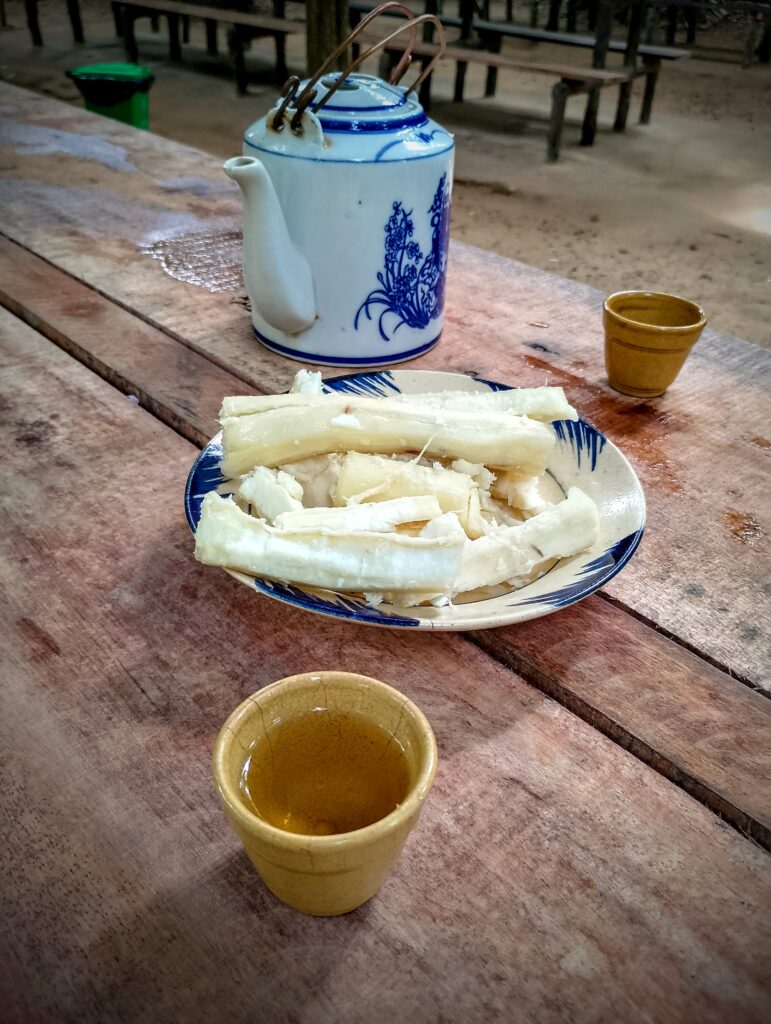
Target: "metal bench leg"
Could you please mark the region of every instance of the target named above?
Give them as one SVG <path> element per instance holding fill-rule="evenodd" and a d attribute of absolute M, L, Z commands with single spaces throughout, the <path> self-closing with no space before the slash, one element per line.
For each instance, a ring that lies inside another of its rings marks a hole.
<path fill-rule="evenodd" d="M 649 124 L 655 91 L 660 68 L 660 61 L 658 61 L 648 63 L 646 67 L 644 95 L 639 120 L 641 124 Z"/>
<path fill-rule="evenodd" d="M 231 41 L 232 52 L 234 63 L 237 91 L 239 95 L 247 95 L 247 77 L 243 39 L 238 27 L 234 25 Z"/>
<path fill-rule="evenodd" d="M 631 80 L 621 84 L 619 90 L 619 96 L 615 120 L 613 127 L 614 132 L 621 132 L 625 131 L 629 110 L 633 83 Z"/>
<path fill-rule="evenodd" d="M 84 36 L 79 4 L 79 0 L 67 0 L 67 9 L 71 24 L 73 35 L 74 43 L 84 43 Z"/>
<path fill-rule="evenodd" d="M 289 76 L 286 59 L 286 36 L 282 33 L 276 33 L 275 38 L 276 64 L 275 69 L 276 80 L 278 84 L 283 85 Z"/>
<path fill-rule="evenodd" d="M 484 96 L 489 97 L 495 96 L 497 84 L 498 67 L 488 66 L 486 77 Z"/>
<path fill-rule="evenodd" d="M 696 18 L 697 12 L 695 8 L 687 8 L 685 12 L 686 28 L 686 41 L 688 45 L 692 45 L 695 43 L 696 33 Z"/>
<path fill-rule="evenodd" d="M 123 36 L 123 17 L 120 3 L 112 1 L 111 6 L 115 28 L 116 36 L 120 38 Z"/>
<path fill-rule="evenodd" d="M 431 91 L 432 75 L 429 75 L 422 83 L 419 90 L 419 100 L 425 111 L 430 111 L 431 107 Z M 421 67 L 425 68 L 430 58 L 426 56 L 421 63 Z"/>
<path fill-rule="evenodd" d="M 122 8 L 122 18 L 124 45 L 128 61 L 132 63 L 137 63 L 139 57 L 135 34 L 135 18 L 133 12 L 124 6 Z"/>
<path fill-rule="evenodd" d="M 766 22 L 760 42 L 754 52 L 760 62 L 767 64 L 771 61 L 771 23 Z"/>
<path fill-rule="evenodd" d="M 466 72 L 468 63 L 459 61 L 457 63 L 455 81 L 454 94 L 453 98 L 455 102 L 462 102 L 463 98 Z"/>
<path fill-rule="evenodd" d="M 552 88 L 552 102 L 547 141 L 547 160 L 554 163 L 559 157 L 560 147 L 567 99 L 571 91 L 566 81 L 558 81 Z"/>
<path fill-rule="evenodd" d="M 205 24 L 207 54 L 211 56 L 216 56 L 218 52 L 217 30 L 218 26 L 216 20 L 212 19 L 206 19 Z"/>
<path fill-rule="evenodd" d="M 550 0 L 549 13 L 547 21 L 546 28 L 549 31 L 559 31 L 559 19 L 562 0 Z"/>
<path fill-rule="evenodd" d="M 490 64 L 487 69 L 484 96 L 491 97 L 495 95 L 497 83 L 498 72 L 498 68 Z M 502 44 L 502 35 L 493 37 L 490 48 L 491 52 L 496 54 L 500 53 Z"/>
<path fill-rule="evenodd" d="M 577 29 L 577 0 L 568 0 L 566 12 L 566 28 L 568 33 L 575 33 Z"/>
<path fill-rule="evenodd" d="M 638 2 L 632 4 L 628 12 L 628 30 L 624 64 L 630 74 L 636 74 L 637 68 L 638 54 L 640 39 L 642 33 L 645 11 L 645 2 Z M 633 86 L 634 78 L 630 78 L 630 80 L 620 85 L 616 116 L 613 128 L 614 132 L 623 132 L 626 126 Z"/>
<path fill-rule="evenodd" d="M 158 34 L 160 30 L 160 22 L 159 15 L 155 14 L 150 17 L 151 30 L 154 34 Z"/>
<path fill-rule="evenodd" d="M 169 58 L 173 61 L 180 61 L 182 56 L 181 51 L 179 32 L 179 15 L 170 13 L 167 17 L 169 37 Z"/>
<path fill-rule="evenodd" d="M 583 122 L 580 143 L 583 146 L 589 146 L 593 145 L 595 139 L 600 95 L 600 90 L 598 86 L 590 86 L 588 92 L 586 108 Z"/>
<path fill-rule="evenodd" d="M 33 46 L 43 46 L 43 41 L 39 25 L 37 5 L 37 0 L 25 0 L 25 9 L 28 27 L 31 35 Z"/>

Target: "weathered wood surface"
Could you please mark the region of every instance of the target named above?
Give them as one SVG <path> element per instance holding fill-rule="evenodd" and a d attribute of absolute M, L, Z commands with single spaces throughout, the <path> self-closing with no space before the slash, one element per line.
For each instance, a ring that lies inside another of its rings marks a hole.
<path fill-rule="evenodd" d="M 708 330 L 669 395 L 648 404 L 616 395 L 604 381 L 599 293 L 589 288 L 467 246 L 453 246 L 445 336 L 437 348 L 411 366 L 479 373 L 515 384 L 561 383 L 582 413 L 608 433 L 637 467 L 649 502 L 648 532 L 632 563 L 608 586 L 608 593 L 638 615 L 750 683 L 771 688 L 771 623 L 768 608 L 770 543 L 768 490 L 769 444 L 767 404 L 771 363 L 769 352 Z M 264 351 L 253 340 L 242 293 L 228 291 L 238 286 L 240 200 L 213 157 L 4 84 L 0 87 L 1 201 L 5 234 L 227 368 L 257 390 L 284 390 L 297 367 Z"/>
<path fill-rule="evenodd" d="M 520 626 L 465 636 L 603 731 L 767 847 L 771 846 L 771 703 L 610 603 L 594 598 L 573 609 Z M 137 395 L 142 405 L 198 445 L 214 432 L 222 395 L 240 386 L 236 378 L 14 243 L 0 240 L 0 302 L 125 392 Z"/>
<path fill-rule="evenodd" d="M 183 436 L 202 447 L 219 428 L 218 417 L 223 396 L 242 386 L 242 382 L 208 358 L 192 350 L 60 270 L 0 235 L 0 304 L 22 319 L 122 391 L 138 398 L 141 405 Z"/>
<path fill-rule="evenodd" d="M 196 564 L 178 498 L 194 447 L 4 310 L 0 314 L 0 412 L 8 470 L 0 497 L 0 656 L 5 669 L 0 695 L 0 742 L 3 755 L 1 874 L 0 993 L 5 1021 L 203 1021 L 480 1022 L 495 1020 L 761 1022 L 771 1013 L 769 963 L 771 879 L 767 855 L 650 769 L 461 638 L 366 630 L 264 602 L 223 574 Z M 307 919 L 280 905 L 261 887 L 217 805 L 209 778 L 209 751 L 220 722 L 245 694 L 282 675 L 322 667 L 352 668 L 394 681 L 427 711 L 438 737 L 441 764 L 434 791 L 391 881 L 367 907 L 340 919 Z"/>

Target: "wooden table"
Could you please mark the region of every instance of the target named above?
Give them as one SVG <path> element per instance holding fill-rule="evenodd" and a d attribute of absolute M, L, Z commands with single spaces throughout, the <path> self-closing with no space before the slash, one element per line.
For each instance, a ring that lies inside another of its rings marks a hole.
<path fill-rule="evenodd" d="M 4 1021 L 484 1022 L 493 1021 L 764 1021 L 771 1012 L 771 839 L 768 560 L 768 352 L 708 331 L 674 388 L 655 404 L 621 398 L 603 383 L 598 292 L 466 246 L 453 245 L 445 340 L 415 366 L 473 372 L 517 384 L 555 383 L 631 457 L 647 491 L 650 524 L 639 553 L 606 591 L 562 612 L 521 626 L 464 635 L 415 635 L 340 624 L 273 603 L 194 561 L 181 503 L 184 478 L 225 394 L 285 389 L 297 367 L 254 345 L 239 280 L 239 198 L 212 157 L 4 84 L 0 89 L 0 303 L 0 411 L 6 450 L 0 505 L 2 822 L 0 902 L 0 999 Z M 442 762 L 431 798 L 390 882 L 369 905 L 341 919 L 306 919 L 265 892 L 213 798 L 208 760 L 217 727 L 242 697 L 283 674 L 337 666 L 393 681 L 425 709 L 436 730 Z"/>

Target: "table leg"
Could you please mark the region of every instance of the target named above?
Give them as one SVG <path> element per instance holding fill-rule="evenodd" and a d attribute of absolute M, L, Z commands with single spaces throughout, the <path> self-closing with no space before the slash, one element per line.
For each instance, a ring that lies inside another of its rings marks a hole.
<path fill-rule="evenodd" d="M 289 76 L 286 58 L 286 36 L 282 33 L 276 33 L 275 38 L 276 63 L 275 68 L 275 75 L 277 83 L 282 85 Z"/>
<path fill-rule="evenodd" d="M 168 14 L 167 17 L 169 37 L 169 58 L 173 61 L 180 61 L 182 56 L 181 51 L 179 31 L 179 15 L 175 14 Z"/>
<path fill-rule="evenodd" d="M 419 99 L 425 111 L 430 111 L 431 107 L 431 88 L 432 76 L 430 73 L 422 83 L 419 90 Z M 424 57 L 421 62 L 421 68 L 425 69 L 431 57 Z"/>
<path fill-rule="evenodd" d="M 464 89 L 467 66 L 467 62 L 457 61 L 453 101 L 456 102 L 463 102 Z"/>
<path fill-rule="evenodd" d="M 563 80 L 555 83 L 552 89 L 552 102 L 547 141 L 547 160 L 554 163 L 559 156 L 566 104 L 567 99 L 571 91 L 567 83 Z"/>
<path fill-rule="evenodd" d="M 605 66 L 612 28 L 612 0 L 599 0 L 597 7 L 597 16 L 595 42 L 592 59 L 592 68 L 603 69 Z M 596 132 L 596 128 L 599 105 L 600 91 L 599 87 L 589 87 L 584 118 L 582 126 L 581 145 L 589 146 L 593 144 Z"/>
<path fill-rule="evenodd" d="M 560 11 L 562 0 L 550 0 L 549 11 L 546 27 L 547 31 L 559 31 L 559 25 Z"/>
<path fill-rule="evenodd" d="M 760 42 L 755 50 L 755 54 L 761 63 L 768 64 L 771 60 L 771 21 L 766 20 Z"/>
<path fill-rule="evenodd" d="M 532 29 L 538 27 L 539 15 L 539 0 L 531 0 L 530 5 L 530 10 L 529 25 Z M 509 18 L 510 22 L 513 19 Z"/>
<path fill-rule="evenodd" d="M 474 0 L 460 0 L 459 5 L 459 15 L 461 19 L 461 31 L 460 38 L 466 40 L 470 38 L 472 33 L 472 26 L 475 9 L 475 5 Z"/>
<path fill-rule="evenodd" d="M 668 9 L 668 21 L 666 35 L 666 42 L 668 46 L 673 46 L 675 42 L 676 36 L 678 13 L 677 7 L 671 5 Z"/>
<path fill-rule="evenodd" d="M 138 63 L 138 49 L 135 36 L 135 17 L 132 10 L 123 5 L 122 8 L 122 18 L 124 45 L 128 61 L 134 63 Z"/>
<path fill-rule="evenodd" d="M 639 0 L 630 7 L 626 49 L 625 54 L 625 67 L 632 73 L 636 68 L 639 45 L 643 27 L 645 3 Z M 613 130 L 617 132 L 623 132 L 626 126 L 634 79 L 630 77 L 630 81 L 620 84 L 617 110 Z"/>
<path fill-rule="evenodd" d="M 615 120 L 613 127 L 613 131 L 619 133 L 625 131 L 628 115 L 633 84 L 633 80 L 621 83 L 619 90 L 619 95 Z"/>
<path fill-rule="evenodd" d="M 33 46 L 43 46 L 43 41 L 39 25 L 37 4 L 37 0 L 25 0 L 25 9 L 28 27 L 31 35 Z"/>
<path fill-rule="evenodd" d="M 190 36 L 190 17 L 187 15 L 182 15 L 182 42 L 185 44 L 189 44 Z"/>
<path fill-rule="evenodd" d="M 577 28 L 577 0 L 567 0 L 566 17 L 566 28 L 568 33 L 575 33 Z"/>
<path fill-rule="evenodd" d="M 696 33 L 696 23 L 697 9 L 692 7 L 685 10 L 686 30 L 686 40 L 687 44 L 692 45 L 695 43 Z"/>
<path fill-rule="evenodd" d="M 600 95 L 600 90 L 598 86 L 590 86 L 588 90 L 588 94 L 580 142 L 581 146 L 589 146 L 593 145 L 595 138 Z"/>
<path fill-rule="evenodd" d="M 84 36 L 79 4 L 79 0 L 67 0 L 67 7 L 72 29 L 74 41 L 77 43 L 84 43 Z"/>
<path fill-rule="evenodd" d="M 206 44 L 207 54 L 215 57 L 218 53 L 218 46 L 217 33 L 218 25 L 216 20 L 212 19 L 205 19 Z"/>
<path fill-rule="evenodd" d="M 487 69 L 484 96 L 491 97 L 495 95 L 497 84 L 498 68 L 490 64 Z M 502 44 L 502 35 L 496 35 L 490 41 L 489 50 L 493 53 L 500 53 Z"/>
<path fill-rule="evenodd" d="M 651 45 L 655 43 L 658 17 L 658 8 L 650 4 L 647 9 L 645 28 L 645 43 Z"/>
<path fill-rule="evenodd" d="M 660 60 L 656 59 L 646 61 L 645 86 L 639 121 L 642 124 L 649 124 L 655 91 L 660 68 Z"/>
<path fill-rule="evenodd" d="M 233 27 L 231 43 L 237 89 L 239 95 L 247 95 L 247 77 L 243 39 L 238 26 Z"/>
<path fill-rule="evenodd" d="M 116 36 L 120 38 L 123 36 L 123 18 L 121 4 L 114 0 L 111 4 L 112 13 L 115 27 Z"/>

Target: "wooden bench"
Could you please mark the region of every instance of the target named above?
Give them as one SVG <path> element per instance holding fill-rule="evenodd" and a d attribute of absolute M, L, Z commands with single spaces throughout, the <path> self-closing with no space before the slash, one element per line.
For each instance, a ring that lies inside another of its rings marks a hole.
<path fill-rule="evenodd" d="M 543 68 L 551 67 L 560 78 L 553 91 L 550 141 L 556 139 L 556 147 L 550 143 L 548 159 L 555 160 L 562 126 L 555 136 L 554 116 L 559 106 L 559 94 L 565 91 L 559 87 L 571 81 L 567 95 L 583 92 L 587 94 L 587 104 L 582 126 L 581 145 L 592 145 L 596 134 L 600 89 L 607 84 L 619 84 L 619 96 L 614 126 L 614 131 L 625 131 L 633 82 L 638 77 L 645 76 L 645 87 L 639 123 L 649 124 L 661 60 L 688 57 L 686 50 L 640 44 L 644 7 L 642 0 L 631 0 L 627 41 L 610 39 L 612 12 L 611 3 L 597 2 L 593 15 L 597 29 L 595 37 L 507 24 L 474 17 L 475 6 L 467 2 L 460 3 L 460 17 L 454 18 L 438 15 L 445 27 L 460 28 L 461 38 L 452 44 L 456 62 L 454 100 L 463 101 L 466 71 L 469 63 L 484 63 L 488 68 L 484 96 L 494 96 L 499 67 L 517 68 L 515 58 L 499 58 L 503 37 L 521 38 L 592 50 L 592 69 L 572 68 L 573 76 L 569 81 L 564 78 L 562 65 L 539 65 Z M 624 53 L 624 64 L 613 81 L 593 76 L 593 72 L 604 71 L 608 51 Z M 373 5 L 351 0 L 351 21 L 354 25 Z M 560 0 L 552 0 L 550 16 L 559 12 Z M 433 12 L 438 3 L 427 0 L 426 10 Z M 424 45 L 431 42 L 431 29 L 424 33 Z M 426 102 L 429 98 L 427 83 L 420 95 Z M 638 56 L 643 64 L 638 67 Z"/>
<path fill-rule="evenodd" d="M 630 78 L 626 69 L 612 70 L 582 68 L 566 64 L 537 63 L 520 60 L 482 50 L 473 50 L 449 44 L 444 51 L 444 59 L 479 63 L 509 70 L 525 71 L 558 78 L 553 87 L 547 142 L 547 159 L 552 162 L 558 160 L 563 127 L 566 103 L 570 96 L 589 93 L 610 85 L 620 85 Z M 415 44 L 412 52 L 417 56 L 430 58 L 436 55 L 440 48 L 437 44 L 422 41 Z M 375 42 L 379 37 L 365 33 L 360 39 L 368 43 Z M 401 51 L 390 51 L 394 63 Z"/>
<path fill-rule="evenodd" d="M 698 13 L 715 14 L 747 15 L 747 29 L 742 64 L 749 67 L 756 55 L 760 61 L 768 63 L 771 56 L 768 40 L 771 35 L 771 3 L 752 0 L 731 0 L 730 5 L 717 5 L 711 0 L 648 0 L 648 21 L 646 33 L 646 42 L 652 42 L 659 12 L 665 8 L 667 12 L 666 42 L 670 45 L 675 43 L 679 13 L 684 12 L 687 45 L 695 45 Z"/>
<path fill-rule="evenodd" d="M 649 124 L 656 85 L 662 61 L 687 58 L 690 54 L 686 50 L 640 43 L 645 3 L 635 2 L 631 5 L 627 41 L 610 39 L 610 6 L 600 4 L 597 13 L 597 36 L 564 33 L 488 21 L 474 20 L 473 24 L 481 39 L 494 52 L 499 52 L 504 37 L 515 38 L 592 50 L 594 68 L 604 68 L 608 53 L 622 53 L 628 78 L 620 87 L 618 104 L 613 129 L 618 132 L 625 131 L 634 78 L 645 76 L 645 88 L 639 123 Z M 594 93 L 587 103 L 582 142 L 590 144 L 596 130 L 598 98 Z M 492 65 L 488 72 L 485 95 L 490 96 L 495 94 L 497 71 Z M 465 70 L 459 65 L 456 77 L 456 99 L 462 99 Z M 638 59 L 642 62 L 642 67 L 638 67 Z"/>
<path fill-rule="evenodd" d="M 184 16 L 199 18 L 214 26 L 216 40 L 216 23 L 221 22 L 231 25 L 234 30 L 231 41 L 238 94 L 245 94 L 247 90 L 247 76 L 245 62 L 244 44 L 253 37 L 273 36 L 276 50 L 275 79 L 280 85 L 288 76 L 285 52 L 286 36 L 294 34 L 302 34 L 305 30 L 304 23 L 284 19 L 282 16 L 274 17 L 174 0 L 122 0 L 113 6 L 119 8 L 125 46 L 128 59 L 134 62 L 138 61 L 138 51 L 134 31 L 134 21 L 140 17 L 153 17 L 160 13 L 166 14 L 169 31 L 169 53 L 172 60 L 182 59 L 179 35 L 179 19 Z M 207 27 L 207 38 L 210 52 L 212 52 L 212 28 Z M 283 1 L 273 6 L 283 14 Z"/>

